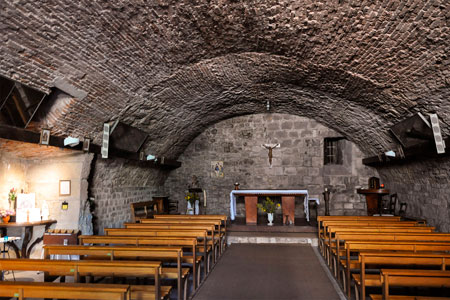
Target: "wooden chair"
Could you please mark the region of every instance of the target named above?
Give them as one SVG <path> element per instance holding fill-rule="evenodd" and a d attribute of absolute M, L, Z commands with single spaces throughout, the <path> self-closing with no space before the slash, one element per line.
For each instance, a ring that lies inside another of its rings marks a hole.
<path fill-rule="evenodd" d="M 395 193 L 390 195 L 390 199 L 389 200 L 383 208 L 382 211 L 383 214 L 390 214 L 395 216 L 396 214 L 396 208 L 398 200 L 398 196 L 397 193 Z"/>
<path fill-rule="evenodd" d="M 398 216 L 405 216 L 406 214 L 407 207 L 407 203 L 406 202 L 402 202 L 401 204 L 400 202 L 399 210 L 398 214 L 400 215 Z"/>

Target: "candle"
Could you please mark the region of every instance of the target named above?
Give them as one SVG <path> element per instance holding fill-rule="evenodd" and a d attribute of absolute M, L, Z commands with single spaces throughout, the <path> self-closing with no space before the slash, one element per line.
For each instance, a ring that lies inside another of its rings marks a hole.
<path fill-rule="evenodd" d="M 205 199 L 207 199 L 206 195 L 206 191 L 207 190 L 203 189 L 204 203 L 204 207 L 208 206 L 207 205 L 207 200 Z"/>

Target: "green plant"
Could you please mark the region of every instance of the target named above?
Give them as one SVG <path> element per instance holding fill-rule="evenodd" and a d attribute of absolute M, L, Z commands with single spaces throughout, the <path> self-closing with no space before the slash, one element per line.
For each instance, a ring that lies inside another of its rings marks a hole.
<path fill-rule="evenodd" d="M 185 200 L 189 202 L 192 205 L 194 205 L 195 201 L 198 200 L 199 200 L 199 195 L 198 197 L 197 193 L 192 193 L 188 192 L 185 197 Z"/>
<path fill-rule="evenodd" d="M 257 207 L 264 212 L 269 213 L 274 213 L 276 209 L 280 208 L 281 207 L 280 203 L 276 203 L 273 201 L 268 197 L 266 197 L 266 199 L 262 204 L 260 203 L 257 204 Z"/>

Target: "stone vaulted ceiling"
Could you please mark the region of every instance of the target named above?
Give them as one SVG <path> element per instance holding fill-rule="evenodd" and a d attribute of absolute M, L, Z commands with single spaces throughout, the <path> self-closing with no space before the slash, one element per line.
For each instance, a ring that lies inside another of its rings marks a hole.
<path fill-rule="evenodd" d="M 56 78 L 63 78 L 89 95 L 85 98 L 68 101 L 58 117 L 42 121 L 57 135 L 89 136 L 100 142 L 102 122 L 118 118 L 149 133 L 148 151 L 176 159 L 193 139 L 209 125 L 224 119 L 240 115 L 265 112 L 265 102 L 270 99 L 273 112 L 288 113 L 310 117 L 340 132 L 354 142 L 369 156 L 391 148 L 393 141 L 387 130 L 391 125 L 417 112 L 427 113 L 437 111 L 445 134 L 449 132 L 450 118 L 449 20 L 450 12 L 448 0 L 425 1 L 421 0 L 397 1 L 262 1 L 150 1 L 86 0 L 34 1 L 6 0 L 0 2 L 0 75 L 15 79 L 47 93 Z"/>

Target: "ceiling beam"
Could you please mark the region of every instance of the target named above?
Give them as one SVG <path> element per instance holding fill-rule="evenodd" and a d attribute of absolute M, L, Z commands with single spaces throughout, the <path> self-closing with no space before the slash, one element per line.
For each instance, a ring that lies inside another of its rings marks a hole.
<path fill-rule="evenodd" d="M 398 164 L 404 164 L 409 163 L 415 161 L 419 161 L 429 159 L 435 159 L 443 157 L 450 157 L 450 151 L 442 154 L 437 153 L 435 144 L 434 140 L 427 143 L 418 144 L 418 145 L 403 149 L 404 157 L 391 157 L 387 156 L 383 153 L 378 156 L 374 156 L 365 158 L 362 161 L 364 165 L 375 167 L 381 167 L 393 165 Z M 450 138 L 445 138 L 445 144 L 450 146 Z"/>
<path fill-rule="evenodd" d="M 109 150 L 109 158 L 121 158 L 141 162 L 143 166 L 150 167 L 156 167 L 173 169 L 181 166 L 181 162 L 163 157 L 157 157 L 156 161 L 141 161 L 139 158 L 139 153 L 134 153 L 113 148 Z M 12 126 L 0 124 L 0 138 L 22 142 L 29 143 L 39 144 L 40 140 L 40 133 L 38 133 Z M 51 135 L 49 141 L 49 146 L 51 146 L 68 149 L 82 151 L 82 141 L 80 144 L 73 147 L 68 146 L 64 146 L 64 137 L 55 136 Z M 101 146 L 90 143 L 89 152 L 100 155 L 101 153 Z"/>

